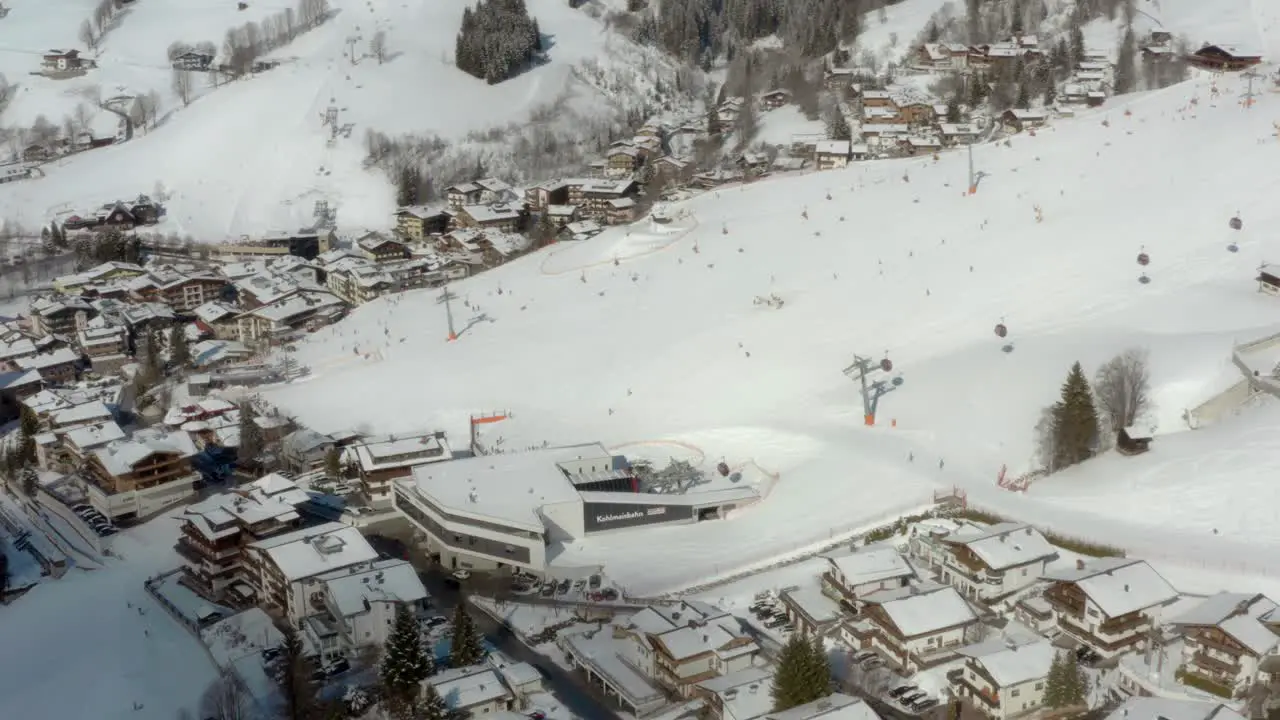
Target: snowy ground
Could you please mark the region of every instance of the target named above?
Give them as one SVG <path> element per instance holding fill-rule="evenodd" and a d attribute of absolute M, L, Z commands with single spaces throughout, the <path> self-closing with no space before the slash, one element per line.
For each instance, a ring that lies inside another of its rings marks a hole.
<path fill-rule="evenodd" d="M 362 136 L 371 127 L 394 135 L 411 132 L 458 140 L 469 132 L 526 120 L 531 110 L 564 97 L 569 101 L 559 116 L 610 108 L 617 98 L 643 91 L 648 86 L 631 71 L 650 58 L 642 73 L 653 71 L 652 54 L 603 29 L 602 23 L 558 0 L 530 0 L 527 4 L 549 44 L 549 62 L 493 87 L 452 66 L 453 45 L 464 3 L 404 3 L 397 0 L 331 0 L 333 18 L 274 54 L 286 62 L 275 70 L 215 89 L 198 77 L 196 100 L 187 108 L 174 96 L 165 51 L 172 41 L 221 43 L 227 29 L 283 10 L 293 2 L 249 3 L 251 9 L 238 13 L 234 2 L 183 3 L 176 0 L 147 0 L 124 10 L 103 42 L 96 69 L 77 79 L 55 80 L 31 75 L 46 48 L 79 47 L 77 28 L 96 3 L 85 0 L 14 0 L 3 25 L 7 37 L 22 38 L 0 49 L 0 71 L 21 87 L 0 122 L 27 125 L 41 114 L 57 125 L 83 101 L 85 91 L 98 86 L 103 98 L 157 91 L 162 95 L 162 126 L 125 144 L 87 152 L 44 166 L 47 177 L 0 186 L 0 215 L 35 226 L 45 223 L 53 213 L 143 193 L 161 185 L 171 191 L 170 216 L 161 230 L 189 233 L 205 242 L 310 225 L 315 199 L 339 206 L 339 225 L 350 229 L 388 226 L 394 205 L 393 189 L 377 171 L 365 169 Z M 329 105 L 340 107 L 339 123 L 353 125 L 351 137 L 327 148 L 322 116 Z M 370 37 L 385 31 L 389 51 L 385 64 L 366 56 Z M 620 71 L 617 76 L 584 80 L 582 63 L 589 60 Z M 348 57 L 350 37 L 358 37 L 355 66 Z"/>
<path fill-rule="evenodd" d="M 993 483 L 1002 463 L 1019 472 L 1030 464 L 1032 427 L 1076 358 L 1090 369 L 1129 345 L 1149 347 L 1160 432 L 1178 431 L 1182 412 L 1234 382 L 1227 362 L 1232 342 L 1275 332 L 1276 300 L 1257 294 L 1252 278 L 1256 265 L 1280 249 L 1265 228 L 1275 221 L 1278 95 L 1267 94 L 1251 112 L 1235 104 L 1241 81 L 1225 77 L 1221 102 L 1210 103 L 1208 79 L 1181 85 L 1122 104 L 975 152 L 977 167 L 986 174 L 977 196 L 965 197 L 965 155 L 856 164 L 848 169 L 719 190 L 680 205 L 697 219 L 684 235 L 653 237 L 645 224 L 614 229 L 586 243 L 552 247 L 455 287 L 472 309 L 460 311 L 460 325 L 480 311 L 488 316 L 451 344 L 434 292 L 413 293 L 363 306 L 337 328 L 313 335 L 298 350 L 299 359 L 317 370 L 315 379 L 271 391 L 268 398 L 321 431 L 362 422 L 387 433 L 437 426 L 463 438 L 467 414 L 509 408 L 515 418 L 487 428 L 510 448 L 598 439 L 611 446 L 643 440 L 679 440 L 699 447 L 710 460 L 753 461 L 781 477 L 769 500 L 726 522 L 646 531 L 642 553 L 626 534 L 584 541 L 565 558 L 609 560 L 609 573 L 630 590 L 664 590 L 840 535 L 930 499 L 935 486 L 967 485 L 972 499 L 1048 520 L 1147 544 L 1147 527 L 1193 523 L 1207 532 L 1184 537 L 1204 562 L 1220 562 L 1237 548 L 1206 529 L 1258 522 L 1238 509 L 1255 502 L 1256 486 L 1224 471 L 1208 493 L 1214 504 L 1144 503 L 1146 517 L 1120 517 L 1131 490 L 1096 479 L 1111 492 L 1103 506 L 997 492 Z M 865 428 L 855 385 L 840 373 L 856 351 L 879 358 L 887 349 L 905 383 L 881 402 L 879 427 Z M 1205 475 L 1185 461 L 1169 467 L 1168 486 L 1192 485 Z M 1173 441 L 1160 440 L 1147 458 L 1101 460 L 1094 468 L 1153 463 Z M 1135 257 L 1143 247 L 1152 257 L 1150 285 L 1140 285 Z M 751 298 L 773 292 L 787 301 L 781 311 L 753 305 Z M 1003 319 L 1016 350 L 1006 355 L 991 328 Z M 656 566 L 647 560 L 656 546 L 683 561 Z M 1249 183 L 1222 183 L 1223 160 Z M 382 361 L 353 360 L 355 348 L 381 351 Z M 1230 232 L 1226 221 L 1239 210 L 1244 231 Z M 1277 561 L 1269 550 L 1255 553 L 1268 568 Z"/>
<path fill-rule="evenodd" d="M 68 720 L 171 720 L 185 709 L 193 712 L 201 694 L 215 676 L 213 665 L 201 644 L 146 593 L 142 581 L 177 562 L 171 548 L 177 536 L 177 523 L 165 517 L 116 536 L 115 548 L 121 558 L 110 561 L 104 569 L 91 571 L 74 569 L 60 580 L 47 580 L 9 606 L 0 614 L 0 641 L 10 659 L 0 683 L 0 718 L 58 718 Z"/>

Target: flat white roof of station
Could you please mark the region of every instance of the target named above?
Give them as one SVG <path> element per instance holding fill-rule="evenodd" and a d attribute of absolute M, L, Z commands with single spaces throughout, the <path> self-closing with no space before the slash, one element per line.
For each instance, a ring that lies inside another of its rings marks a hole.
<path fill-rule="evenodd" d="M 537 511 L 545 505 L 581 501 L 579 494 L 558 464 L 582 458 L 607 457 L 611 454 L 597 442 L 573 446 L 480 456 L 415 467 L 410 484 L 422 495 L 449 512 L 480 520 L 487 520 L 540 533 L 545 527 Z"/>
<path fill-rule="evenodd" d="M 758 491 L 750 487 L 741 487 L 701 492 L 693 491 L 681 494 L 604 492 L 579 492 L 583 502 L 646 505 L 659 505 L 716 506 L 738 501 L 749 501 L 759 499 Z"/>

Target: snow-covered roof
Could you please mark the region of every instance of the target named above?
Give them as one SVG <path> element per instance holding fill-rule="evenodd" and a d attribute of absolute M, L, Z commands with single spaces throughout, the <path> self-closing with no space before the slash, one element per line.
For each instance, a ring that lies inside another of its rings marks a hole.
<path fill-rule="evenodd" d="M 850 141 L 844 140 L 824 140 L 816 143 L 815 152 L 819 154 L 837 155 L 847 157 L 850 153 Z"/>
<path fill-rule="evenodd" d="M 397 437 L 378 438 L 372 439 L 354 448 L 356 459 L 364 472 L 373 472 L 390 469 L 408 467 L 429 463 L 449 460 L 453 457 L 451 448 L 443 434 L 438 431 Z"/>
<path fill-rule="evenodd" d="M 1204 701 L 1164 698 L 1154 697 L 1131 697 L 1122 705 L 1106 717 L 1106 720 L 1244 720 L 1243 716 L 1224 704 Z"/>
<path fill-rule="evenodd" d="M 1020 641 L 1007 638 L 993 638 L 984 642 L 964 647 L 956 651 L 962 656 L 971 658 L 985 670 L 997 684 L 997 688 L 1005 688 L 1029 681 L 1047 677 L 1057 650 L 1046 640 L 1038 638 L 1030 641 Z"/>
<path fill-rule="evenodd" d="M 835 567 L 844 578 L 847 585 L 851 587 L 898 578 L 911 577 L 914 573 L 911 567 L 896 549 L 886 546 L 857 549 L 851 553 L 840 555 L 827 555 L 826 559 Z"/>
<path fill-rule="evenodd" d="M 342 617 L 348 617 L 367 612 L 369 603 L 379 602 L 402 603 L 414 602 L 427 598 L 428 594 L 411 563 L 401 558 L 377 561 L 369 568 L 355 573 L 339 570 L 320 579 L 325 583 L 334 607 Z"/>
<path fill-rule="evenodd" d="M 130 439 L 112 443 L 103 448 L 92 451 L 93 455 L 102 463 L 106 470 L 114 475 L 121 475 L 131 472 L 136 464 L 155 453 L 173 453 L 185 458 L 195 455 L 197 451 L 191 438 L 184 432 L 161 433 L 151 432 L 139 432 Z"/>
<path fill-rule="evenodd" d="M 489 205 L 466 205 L 461 209 L 477 223 L 498 222 L 518 219 L 522 211 L 519 206 L 497 203 Z"/>
<path fill-rule="evenodd" d="M 814 622 L 820 624 L 839 620 L 842 616 L 842 612 L 838 604 L 816 587 L 802 587 L 798 589 L 785 591 L 783 595 L 784 601 L 788 602 Z"/>
<path fill-rule="evenodd" d="M 860 699 L 840 693 L 834 693 L 818 700 L 783 711 L 765 715 L 763 720 L 881 720 L 877 713 Z"/>
<path fill-rule="evenodd" d="M 865 602 L 880 606 L 885 613 L 903 635 L 909 638 L 936 632 L 943 629 L 975 622 L 977 617 L 964 599 L 952 586 L 912 586 L 905 588 L 879 591 L 862 596 Z"/>
<path fill-rule="evenodd" d="M 326 309 L 341 307 L 345 303 L 338 297 L 329 292 L 319 291 L 302 291 L 274 301 L 269 304 L 248 311 L 243 315 L 256 317 L 273 322 L 285 322 L 303 315 L 316 313 Z"/>
<path fill-rule="evenodd" d="M 307 501 L 310 496 L 293 482 L 273 473 L 257 480 L 244 487 L 232 491 L 211 496 L 186 508 L 183 515 L 201 532 L 211 538 L 219 533 L 218 526 L 227 526 L 234 521 L 244 525 L 252 525 L 268 520 L 288 523 L 299 518 L 296 506 Z"/>
<path fill-rule="evenodd" d="M 451 710 L 464 710 L 494 701 L 510 695 L 495 669 L 483 667 L 465 667 L 456 669 L 445 670 L 427 679 Z"/>
<path fill-rule="evenodd" d="M 75 362 L 80 358 L 74 351 L 64 347 L 47 353 L 14 359 L 15 366 L 23 370 L 39 370 Z"/>
<path fill-rule="evenodd" d="M 1263 623 L 1280 621 L 1276 603 L 1264 595 L 1221 592 L 1206 599 L 1194 607 L 1171 620 L 1172 624 L 1183 626 L 1210 626 L 1217 627 L 1257 655 L 1267 654 L 1280 643 L 1280 638 Z"/>
<path fill-rule="evenodd" d="M 584 456 L 609 455 L 597 444 L 487 455 L 419 466 L 414 468 L 411 486 L 418 492 L 449 512 L 480 519 L 489 518 L 506 525 L 541 533 L 545 529 L 538 509 L 549 504 L 581 501 L 580 496 L 558 463 Z"/>
<path fill-rule="evenodd" d="M 969 526 L 945 538 L 947 542 L 965 546 L 993 570 L 1002 570 L 1057 556 L 1057 551 L 1036 528 L 1021 523 L 1003 522 L 984 528 Z"/>
<path fill-rule="evenodd" d="M 192 311 L 198 319 L 208 324 L 212 324 L 222 320 L 227 319 L 237 314 L 236 310 L 227 304 L 216 301 L 209 301 L 197 307 Z"/>
<path fill-rule="evenodd" d="M 762 717 L 773 709 L 774 700 L 772 690 L 774 673 L 769 669 L 758 667 L 749 667 L 742 670 L 717 677 L 698 683 L 699 687 L 718 696 L 720 705 L 723 709 L 722 716 L 727 720 L 749 720 Z"/>
<path fill-rule="evenodd" d="M 630 703 L 643 704 L 661 703 L 664 695 L 631 663 L 618 656 L 623 647 L 606 633 L 571 633 L 563 637 L 568 651 L 576 658 L 592 667 L 594 672 L 607 676 L 612 686 L 623 694 Z"/>
<path fill-rule="evenodd" d="M 109 443 L 124 439 L 127 434 L 113 420 L 75 428 L 67 432 L 64 437 L 66 442 L 82 451 L 86 452 Z"/>
<path fill-rule="evenodd" d="M 334 570 L 372 562 L 379 556 L 357 528 L 334 522 L 257 541 L 249 545 L 266 553 L 287 580 L 292 581 L 315 576 Z"/>
<path fill-rule="evenodd" d="M 94 401 L 55 411 L 50 418 L 50 424 L 54 426 L 63 427 L 93 421 L 106 420 L 112 417 L 111 412 L 101 400 Z"/>
<path fill-rule="evenodd" d="M 1078 562 L 1077 566 L 1065 569 L 1052 570 L 1044 575 L 1045 579 L 1075 583 L 1107 616 L 1112 618 L 1163 604 L 1177 598 L 1178 594 L 1164 578 L 1143 560 L 1120 558 L 1098 558 Z"/>

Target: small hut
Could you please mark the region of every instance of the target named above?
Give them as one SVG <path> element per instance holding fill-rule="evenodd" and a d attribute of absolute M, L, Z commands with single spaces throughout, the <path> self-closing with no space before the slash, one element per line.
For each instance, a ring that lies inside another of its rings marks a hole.
<path fill-rule="evenodd" d="M 1258 274 L 1256 279 L 1259 284 L 1259 291 L 1274 295 L 1280 294 L 1280 267 L 1270 264 L 1264 264 L 1259 267 Z"/>
<path fill-rule="evenodd" d="M 1148 451 L 1154 434 L 1149 430 L 1142 429 L 1134 426 L 1130 426 L 1121 429 L 1118 434 L 1117 441 L 1117 450 L 1126 455 L 1136 455 Z"/>

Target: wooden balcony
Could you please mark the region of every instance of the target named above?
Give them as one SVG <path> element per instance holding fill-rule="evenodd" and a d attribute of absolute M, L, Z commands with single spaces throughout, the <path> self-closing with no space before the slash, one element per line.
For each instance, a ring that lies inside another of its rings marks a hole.
<path fill-rule="evenodd" d="M 965 675 L 962 674 L 954 683 L 960 691 L 961 696 L 977 701 L 993 711 L 1000 709 L 1000 702 L 998 693 L 993 694 L 983 690 L 970 683 Z"/>
<path fill-rule="evenodd" d="M 1066 616 L 1060 616 L 1058 622 L 1058 626 L 1069 635 L 1095 649 L 1109 654 L 1141 644 L 1144 637 L 1140 632 L 1120 639 L 1104 638 L 1089 631 L 1080 625 L 1072 621 Z"/>
<path fill-rule="evenodd" d="M 1042 596 L 1055 610 L 1080 618 L 1084 618 L 1086 602 L 1082 592 L 1073 585 L 1060 584 L 1052 586 L 1045 591 Z"/>
<path fill-rule="evenodd" d="M 1233 681 L 1239 674 L 1241 667 L 1238 661 L 1230 661 L 1213 656 L 1203 651 L 1192 654 L 1191 664 L 1206 671 L 1217 680 L 1229 679 Z"/>
<path fill-rule="evenodd" d="M 1100 633 L 1111 636 L 1120 635 L 1136 630 L 1144 629 L 1149 626 L 1149 619 L 1140 613 L 1133 613 L 1119 618 L 1109 619 L 1100 624 L 1098 629 Z"/>

